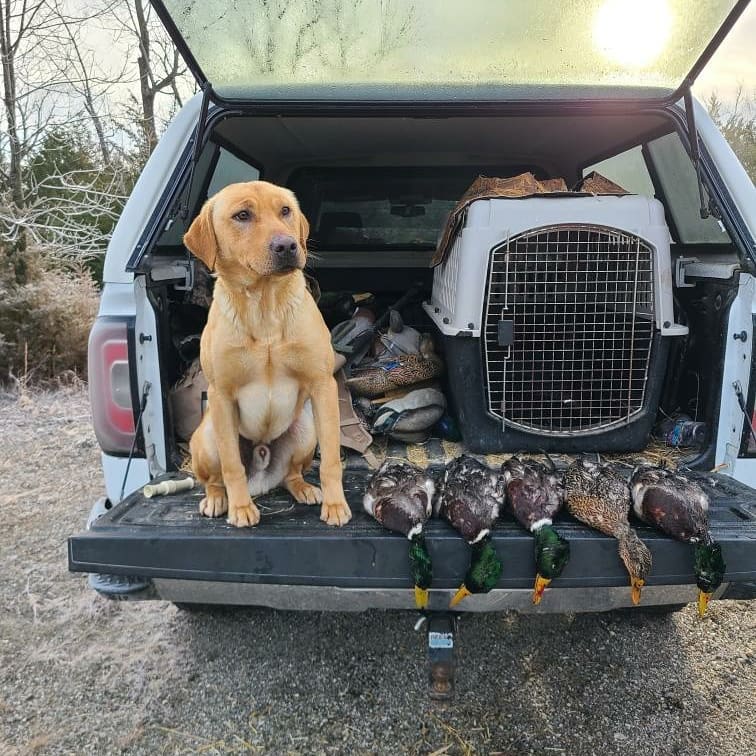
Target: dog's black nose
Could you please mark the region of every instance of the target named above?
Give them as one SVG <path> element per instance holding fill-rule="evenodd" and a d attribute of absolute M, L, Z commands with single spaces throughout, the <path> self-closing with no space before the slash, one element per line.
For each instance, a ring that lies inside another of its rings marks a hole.
<path fill-rule="evenodd" d="M 287 235 L 276 235 L 271 238 L 269 248 L 277 269 L 285 269 L 297 267 L 298 259 L 298 244 L 294 237 Z"/>
<path fill-rule="evenodd" d="M 287 235 L 274 235 L 269 244 L 271 252 L 277 255 L 284 255 L 288 253 L 296 253 L 297 249 L 297 243 L 293 236 Z"/>

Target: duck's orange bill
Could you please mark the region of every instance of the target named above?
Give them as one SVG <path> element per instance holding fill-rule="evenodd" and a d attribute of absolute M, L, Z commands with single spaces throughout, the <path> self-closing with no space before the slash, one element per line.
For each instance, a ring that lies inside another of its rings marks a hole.
<path fill-rule="evenodd" d="M 644 579 L 635 578 L 631 578 L 631 596 L 633 605 L 639 605 L 641 598 L 641 590 L 645 583 Z"/>
<path fill-rule="evenodd" d="M 698 612 L 700 617 L 703 617 L 706 613 L 710 599 L 711 599 L 712 593 L 708 593 L 703 591 L 699 589 L 698 600 Z"/>
<path fill-rule="evenodd" d="M 459 603 L 465 598 L 472 595 L 470 591 L 463 585 L 462 585 L 451 600 L 449 604 L 449 608 L 456 606 Z"/>
<path fill-rule="evenodd" d="M 537 574 L 534 586 L 532 601 L 535 605 L 539 604 L 543 596 L 546 587 L 550 584 L 551 580 L 544 578 L 539 574 Z"/>
<path fill-rule="evenodd" d="M 427 589 L 423 589 L 415 585 L 414 591 L 416 607 L 419 609 L 423 609 L 427 607 L 428 603 L 429 592 Z"/>

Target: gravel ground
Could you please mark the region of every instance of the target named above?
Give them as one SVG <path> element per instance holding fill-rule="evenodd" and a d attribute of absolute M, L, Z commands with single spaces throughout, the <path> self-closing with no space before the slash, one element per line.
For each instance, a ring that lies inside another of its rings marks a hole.
<path fill-rule="evenodd" d="M 85 393 L 79 388 L 0 399 L 3 451 L 0 460 L 0 504 L 4 524 L 0 536 L 0 753 L 245 753 L 602 754 L 756 754 L 756 605 L 733 602 L 714 603 L 707 618 L 699 622 L 692 607 L 669 617 L 605 615 L 528 616 L 496 615 L 465 617 L 460 628 L 456 698 L 452 705 L 433 704 L 427 699 L 424 634 L 413 632 L 414 616 L 409 613 L 342 615 L 251 610 L 186 612 L 159 602 L 121 604 L 102 600 L 86 588 L 85 578 L 66 573 L 66 536 L 82 528 L 90 506 L 103 487 Z"/>

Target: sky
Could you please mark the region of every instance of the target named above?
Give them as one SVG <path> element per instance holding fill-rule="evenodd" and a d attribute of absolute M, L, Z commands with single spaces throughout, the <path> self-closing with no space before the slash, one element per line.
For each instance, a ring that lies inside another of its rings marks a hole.
<path fill-rule="evenodd" d="M 752 97 L 756 95 L 756 2 L 752 1 L 724 42 L 696 82 L 694 92 L 697 98 L 704 102 L 712 91 L 716 91 L 722 100 L 733 101 L 738 88 L 742 84 L 744 93 Z"/>

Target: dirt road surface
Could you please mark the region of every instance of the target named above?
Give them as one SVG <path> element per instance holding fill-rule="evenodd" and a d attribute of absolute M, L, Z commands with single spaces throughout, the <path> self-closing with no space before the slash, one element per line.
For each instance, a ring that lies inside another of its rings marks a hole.
<path fill-rule="evenodd" d="M 460 632 L 456 699 L 452 705 L 436 706 L 427 699 L 424 634 L 412 632 L 415 616 L 409 613 L 343 615 L 247 610 L 190 613 L 160 602 L 113 603 L 88 591 L 84 577 L 66 572 L 66 537 L 83 527 L 91 504 L 103 491 L 98 449 L 91 428 L 86 394 L 80 389 L 0 398 L 0 515 L 0 754 L 231 753 L 312 754 L 350 753 L 411 754 L 706 754 L 710 756 L 756 753 L 756 604 L 717 602 L 701 622 L 691 607 L 670 617 L 599 615 L 534 616 L 494 615 L 463 618 Z"/>

